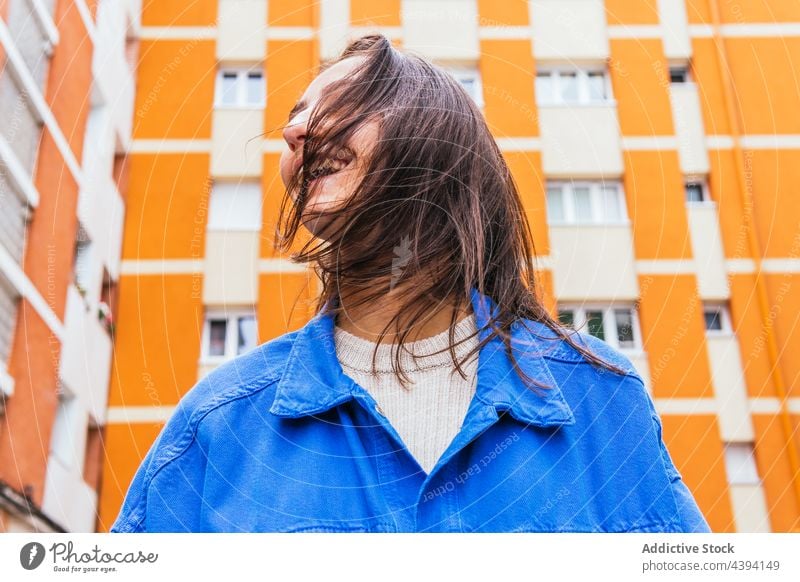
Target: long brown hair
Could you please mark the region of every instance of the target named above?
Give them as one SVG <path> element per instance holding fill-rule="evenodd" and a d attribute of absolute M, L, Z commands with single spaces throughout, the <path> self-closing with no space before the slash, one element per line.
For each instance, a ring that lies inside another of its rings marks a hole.
<path fill-rule="evenodd" d="M 462 360 L 466 361 L 493 337 L 501 337 L 515 370 L 529 387 L 548 388 L 523 373 L 510 346 L 511 324 L 526 319 L 541 322 L 593 364 L 624 375 L 625 371 L 600 358 L 572 339 L 574 332 L 549 315 L 540 297 L 532 261 L 535 256 L 533 237 L 515 183 L 479 109 L 459 83 L 445 71 L 415 55 L 398 51 L 381 35 L 369 35 L 352 42 L 334 62 L 356 56 L 364 58 L 346 77 L 328 85 L 311 111 L 302 152 L 303 166 L 291 181 L 282 200 L 275 240 L 276 247 L 287 252 L 295 240 L 308 201 L 313 195 L 308 186 L 323 161 L 347 150 L 348 139 L 367 121 L 378 121 L 380 136 L 364 165 L 363 177 L 345 202 L 324 212 L 331 225 L 324 237 L 310 239 L 291 259 L 313 264 L 323 286 L 316 307 L 317 312 L 327 305 L 335 317 L 343 311 L 339 290 L 347 288 L 348 309 L 378 300 L 392 290 L 402 306 L 379 335 L 379 343 L 393 324 L 400 330 L 392 364 L 404 386 L 407 378 L 400 365 L 400 351 L 410 330 L 409 325 L 444 303 L 453 306 L 448 345 L 456 369 L 465 376 L 454 350 L 454 328 L 459 311 L 469 306 L 472 287 L 491 298 L 497 306 L 488 323 L 492 332 Z"/>

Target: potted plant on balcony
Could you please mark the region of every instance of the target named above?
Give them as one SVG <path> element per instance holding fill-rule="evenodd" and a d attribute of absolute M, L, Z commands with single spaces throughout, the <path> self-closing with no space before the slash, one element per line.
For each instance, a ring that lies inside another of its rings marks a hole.
<path fill-rule="evenodd" d="M 98 303 L 98 318 L 101 323 L 109 335 L 113 337 L 114 331 L 114 325 L 112 311 L 109 305 L 105 302 L 102 301 Z"/>

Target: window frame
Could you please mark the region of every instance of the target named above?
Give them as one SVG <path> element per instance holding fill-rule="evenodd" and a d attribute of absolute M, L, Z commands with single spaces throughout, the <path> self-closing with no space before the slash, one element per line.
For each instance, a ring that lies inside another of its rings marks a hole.
<path fill-rule="evenodd" d="M 573 324 L 575 328 L 581 327 L 580 333 L 590 335 L 586 326 L 587 322 L 586 311 L 601 311 L 603 315 L 603 325 L 604 341 L 614 348 L 627 354 L 640 355 L 643 350 L 640 323 L 636 306 L 629 303 L 604 303 L 590 302 L 579 304 L 566 302 L 557 304 L 557 316 L 560 320 L 560 311 L 573 311 Z M 618 331 L 614 310 L 627 310 L 631 312 L 632 318 L 633 346 L 620 346 L 618 338 Z"/>
<path fill-rule="evenodd" d="M 455 65 L 451 66 L 445 65 L 444 68 L 450 74 L 463 86 L 462 80 L 468 78 L 474 80 L 476 94 L 471 96 L 478 107 L 483 110 L 485 103 L 483 91 L 483 87 L 480 70 L 477 66 L 473 66 Z"/>
<path fill-rule="evenodd" d="M 266 74 L 261 63 L 256 65 L 246 66 L 220 66 L 217 71 L 215 83 L 214 109 L 262 109 L 266 107 Z M 236 99 L 235 103 L 223 103 L 223 81 L 225 74 L 236 73 Z M 256 72 L 260 74 L 260 101 L 256 103 L 251 103 L 247 100 L 248 84 L 248 78 L 250 74 Z"/>
<path fill-rule="evenodd" d="M 723 460 L 725 468 L 726 478 L 729 485 L 737 486 L 747 486 L 760 485 L 762 482 L 755 456 L 755 447 L 753 442 L 736 442 L 732 441 L 723 443 Z M 745 446 L 749 449 L 746 457 L 734 458 L 734 454 L 742 453 Z"/>
<path fill-rule="evenodd" d="M 732 324 L 727 303 L 721 302 L 705 301 L 702 305 L 702 310 L 705 334 L 708 336 L 717 337 L 728 337 L 733 335 Z M 719 309 L 721 328 L 720 330 L 714 330 L 706 328 L 706 312 L 713 309 Z"/>
<path fill-rule="evenodd" d="M 584 106 L 611 105 L 615 104 L 610 76 L 606 68 L 598 66 L 594 67 L 563 67 L 550 66 L 537 69 L 534 78 L 536 101 L 537 106 Z M 578 96 L 576 101 L 566 101 L 562 99 L 561 82 L 561 75 L 576 73 Z M 599 74 L 603 76 L 605 99 L 590 99 L 589 78 L 590 74 Z M 551 95 L 545 98 L 536 87 L 539 76 L 549 76 L 552 87 Z"/>
<path fill-rule="evenodd" d="M 201 364 L 219 364 L 237 357 L 239 335 L 238 326 L 238 320 L 244 317 L 253 318 L 257 333 L 258 331 L 258 320 L 255 307 L 242 307 L 229 309 L 221 308 L 207 308 L 204 317 L 201 347 Z M 223 355 L 210 355 L 210 322 L 219 320 L 226 321 L 225 349 Z M 256 338 L 256 347 L 260 344 Z"/>
<path fill-rule="evenodd" d="M 686 205 L 691 206 L 709 206 L 714 205 L 714 201 L 711 199 L 707 181 L 704 177 L 696 176 L 686 176 L 684 179 L 684 200 Z M 702 199 L 699 201 L 693 201 L 688 199 L 687 194 L 687 189 L 689 185 L 699 185 L 701 189 L 701 193 Z"/>
<path fill-rule="evenodd" d="M 670 85 L 685 85 L 693 83 L 693 78 L 691 72 L 691 68 L 688 63 L 674 63 L 667 66 L 667 73 Z M 684 81 L 672 81 L 672 72 L 678 70 L 682 70 L 684 73 Z"/>
<path fill-rule="evenodd" d="M 549 225 L 558 226 L 575 226 L 602 225 L 606 226 L 629 225 L 630 221 L 627 212 L 622 182 L 614 180 L 547 180 L 545 184 L 545 199 L 547 214 L 547 221 Z M 575 198 L 575 187 L 588 187 L 590 196 L 591 220 L 587 221 L 577 220 Z M 616 200 L 620 217 L 616 220 L 610 220 L 605 217 L 605 206 L 603 196 L 604 188 L 614 187 L 616 191 Z M 562 196 L 562 208 L 563 220 L 552 220 L 549 192 L 552 187 L 560 187 Z"/>

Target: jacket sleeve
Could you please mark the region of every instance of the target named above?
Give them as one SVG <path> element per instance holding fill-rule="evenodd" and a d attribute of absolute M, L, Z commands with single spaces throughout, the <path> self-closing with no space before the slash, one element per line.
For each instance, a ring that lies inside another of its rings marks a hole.
<path fill-rule="evenodd" d="M 155 491 L 154 499 L 148 499 L 154 493 L 153 486 L 154 480 L 162 473 L 168 480 L 165 470 L 177 459 L 181 458 L 192 446 L 194 439 L 192 427 L 192 413 L 196 407 L 195 400 L 196 390 L 188 394 L 181 400 L 142 461 L 135 474 L 129 487 L 118 516 L 109 531 L 113 533 L 129 533 L 148 532 L 148 519 L 147 511 L 148 505 L 160 505 L 159 491 Z"/>
<path fill-rule="evenodd" d="M 675 499 L 681 531 L 689 533 L 710 533 L 711 529 L 696 502 L 692 494 L 684 482 L 672 459 L 662 438 L 662 423 L 648 394 L 649 404 L 659 443 L 662 461 L 671 483 L 672 492 Z"/>

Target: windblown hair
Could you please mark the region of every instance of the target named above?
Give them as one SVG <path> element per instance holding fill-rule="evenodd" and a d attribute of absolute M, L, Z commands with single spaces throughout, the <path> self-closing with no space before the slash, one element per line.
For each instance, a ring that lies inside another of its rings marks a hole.
<path fill-rule="evenodd" d="M 333 63 L 352 57 L 364 57 L 361 63 L 344 78 L 328 84 L 310 113 L 302 154 L 302 169 L 293 177 L 282 200 L 275 240 L 276 247 L 287 252 L 293 245 L 314 188 L 314 171 L 325 159 L 352 152 L 347 143 L 365 122 L 377 122 L 380 135 L 367 159 L 361 161 L 364 176 L 344 202 L 323 212 L 330 224 L 323 237 L 312 238 L 290 257 L 297 262 L 312 263 L 323 285 L 315 310 L 330 309 L 334 314 L 384 298 L 390 290 L 402 307 L 381 332 L 378 342 L 391 330 L 399 330 L 392 365 L 404 386 L 407 378 L 400 365 L 400 351 L 410 331 L 409 326 L 443 305 L 453 305 L 448 348 L 460 375 L 465 376 L 461 365 L 494 337 L 501 337 L 514 368 L 528 387 L 548 388 L 526 375 L 520 368 L 510 343 L 511 325 L 526 319 L 541 322 L 595 365 L 622 374 L 626 373 L 573 340 L 574 331 L 552 317 L 542 302 L 533 269 L 535 250 L 531 230 L 515 183 L 479 109 L 457 80 L 445 71 L 415 55 L 398 51 L 381 35 L 369 35 L 352 42 Z M 469 306 L 472 286 L 493 300 L 497 307 L 487 323 L 491 333 L 459 363 L 454 350 L 454 329 L 459 311 Z M 339 294 L 344 288 L 347 304 L 342 307 Z"/>

